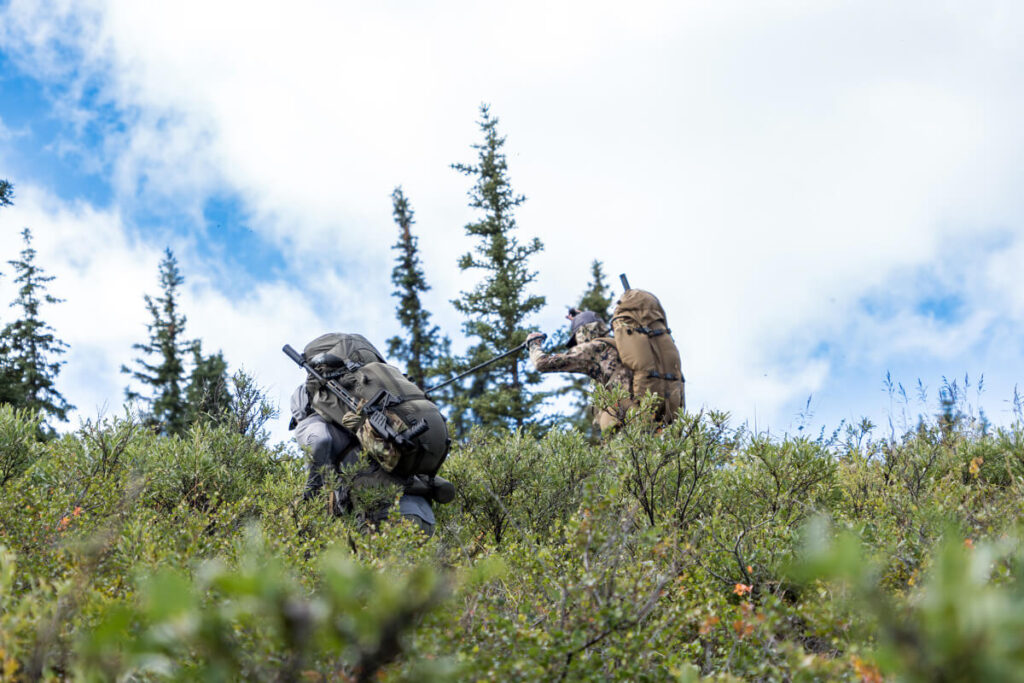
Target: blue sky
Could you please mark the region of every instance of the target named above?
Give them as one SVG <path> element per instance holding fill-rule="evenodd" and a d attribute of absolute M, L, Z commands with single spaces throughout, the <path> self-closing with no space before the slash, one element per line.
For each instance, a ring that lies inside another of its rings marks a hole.
<path fill-rule="evenodd" d="M 2 120 L 6 131 L 4 142 L 5 174 L 33 178 L 50 188 L 65 200 L 83 198 L 98 205 L 110 204 L 111 187 L 100 174 L 86 171 L 60 148 L 61 141 L 67 138 L 77 138 L 69 122 L 62 120 L 51 108 L 52 97 L 46 85 L 21 71 L 6 54 L 0 53 L 0 90 L 3 94 Z M 90 142 L 95 145 L 98 141 L 94 137 Z"/>
<path fill-rule="evenodd" d="M 72 347 L 60 384 L 83 418 L 119 410 L 125 382 L 117 370 L 146 332 L 142 293 L 156 291 L 156 265 L 165 246 L 175 249 L 187 280 L 185 299 L 191 333 L 258 377 L 282 404 L 299 377 L 278 349 L 328 330 L 358 330 L 381 343 L 396 331 L 389 281 L 395 235 L 388 195 L 401 184 L 414 207 L 435 319 L 456 337 L 460 321 L 448 301 L 475 281 L 455 268 L 456 257 L 471 246 L 464 234 L 466 182 L 448 164 L 471 159 L 478 105 L 488 101 L 503 123 L 513 185 L 530 198 L 518 214 L 522 240 L 538 235 L 546 246 L 534 263 L 549 306 L 532 322 L 549 331 L 562 324 L 564 308 L 583 290 L 593 258 L 661 296 L 682 351 L 690 407 L 719 408 L 778 432 L 802 425 L 808 396 L 814 425 L 887 417 L 886 373 L 909 387 L 921 379 L 934 397 L 943 378 L 986 378 L 980 401 L 993 421 L 1006 422 L 1014 386 L 1024 377 L 1024 291 L 1017 271 L 1024 260 L 1023 132 L 1024 10 L 1017 2 L 989 0 L 971 3 L 791 0 L 752 4 L 737 1 L 605 3 L 355 3 L 146 3 L 112 0 L 54 3 L 0 0 L 0 175 L 16 183 L 17 205 L 0 213 L 0 259 L 15 256 L 21 226 L 33 228 L 42 265 L 56 275 L 53 324 Z M 10 299 L 9 279 L 2 279 L 0 297 Z"/>

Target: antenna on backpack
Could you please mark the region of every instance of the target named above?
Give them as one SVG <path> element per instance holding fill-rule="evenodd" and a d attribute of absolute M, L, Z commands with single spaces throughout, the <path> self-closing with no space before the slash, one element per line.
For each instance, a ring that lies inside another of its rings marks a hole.
<path fill-rule="evenodd" d="M 625 290 L 631 289 L 626 274 L 622 273 L 620 276 L 620 280 Z"/>

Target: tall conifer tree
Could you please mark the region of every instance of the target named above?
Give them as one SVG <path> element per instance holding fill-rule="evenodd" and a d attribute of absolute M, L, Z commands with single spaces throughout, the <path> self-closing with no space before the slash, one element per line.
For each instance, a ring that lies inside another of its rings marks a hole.
<path fill-rule="evenodd" d="M 478 155 L 475 163 L 451 165 L 454 169 L 474 180 L 469 192 L 469 206 L 479 212 L 479 219 L 464 226 L 467 234 L 478 239 L 475 249 L 459 258 L 459 269 L 482 271 L 483 279 L 473 290 L 464 293 L 451 303 L 467 318 L 462 327 L 467 336 L 479 340 L 469 350 L 465 365 L 483 362 L 523 342 L 529 330 L 524 327 L 526 319 L 545 305 L 544 297 L 527 293 L 527 288 L 537 275 L 528 266 L 528 258 L 543 248 L 538 238 L 521 245 L 516 236 L 515 210 L 526 198 L 513 192 L 509 179 L 503 138 L 498 132 L 498 119 L 492 116 L 487 105 L 481 105 L 479 125 L 484 141 L 472 146 Z M 473 421 L 486 426 L 506 425 L 522 428 L 531 418 L 544 396 L 530 389 L 540 382 L 539 373 L 520 370 L 521 355 L 502 361 L 475 375 L 468 390 L 457 397 L 453 417 L 457 425 L 467 414 Z"/>
<path fill-rule="evenodd" d="M 136 370 L 122 366 L 121 371 L 150 390 L 147 396 L 126 387 L 126 399 L 141 401 L 150 408 L 146 419 L 166 433 L 175 434 L 183 432 L 189 421 L 189 412 L 185 392 L 185 370 L 186 354 L 194 353 L 196 342 L 185 337 L 186 316 L 180 312 L 178 288 L 185 282 L 172 251 L 168 247 L 159 267 L 159 278 L 162 294 L 155 299 L 146 293 L 144 299 L 152 321 L 147 324 L 149 339 L 146 343 L 134 344 L 133 348 L 142 354 L 135 359 Z"/>
<path fill-rule="evenodd" d="M 400 186 L 392 194 L 394 219 L 399 229 L 399 238 L 392 248 L 398 252 L 391 279 L 396 288 L 391 294 L 399 300 L 396 310 L 397 317 L 405 332 L 404 336 L 395 336 L 387 340 L 389 356 L 404 363 L 409 380 L 423 388 L 427 378 L 433 376 L 438 359 L 444 346 L 439 340 L 439 328 L 430 324 L 431 314 L 423 307 L 420 294 L 430 289 L 425 279 L 418 253 L 418 238 L 411 233 L 415 222 L 414 213 Z"/>
<path fill-rule="evenodd" d="M 53 418 L 66 422 L 68 410 L 73 409 L 56 388 L 55 382 L 64 362 L 53 358 L 66 352 L 67 344 L 55 337 L 53 328 L 40 318 L 40 307 L 44 304 L 58 303 L 62 301 L 46 292 L 46 284 L 54 279 L 35 263 L 36 252 L 32 247 L 32 232 L 26 227 L 22 233 L 25 246 L 20 253 L 20 259 L 8 261 L 16 273 L 14 282 L 20 285 L 17 297 L 10 306 L 20 308 L 21 316 L 0 330 L 0 353 L 2 357 L 2 379 L 0 383 L 1 400 L 17 407 L 43 413 L 45 419 Z"/>

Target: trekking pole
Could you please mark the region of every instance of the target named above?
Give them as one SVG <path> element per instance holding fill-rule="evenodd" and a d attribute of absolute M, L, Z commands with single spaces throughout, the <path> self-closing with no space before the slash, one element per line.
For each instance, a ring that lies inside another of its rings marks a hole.
<path fill-rule="evenodd" d="M 626 274 L 622 273 L 620 276 L 620 280 L 625 290 L 631 289 Z"/>
<path fill-rule="evenodd" d="M 487 366 L 518 352 L 527 346 L 526 341 L 510 350 L 503 353 L 489 360 L 479 364 L 460 374 L 442 383 L 424 390 L 424 394 L 428 395 L 432 392 L 448 385 Z"/>

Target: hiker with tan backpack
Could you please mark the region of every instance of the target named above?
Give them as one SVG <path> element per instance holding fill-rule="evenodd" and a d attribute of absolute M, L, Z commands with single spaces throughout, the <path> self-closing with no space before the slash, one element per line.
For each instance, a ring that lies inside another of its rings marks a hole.
<path fill-rule="evenodd" d="M 531 360 L 538 372 L 566 372 L 584 374 L 606 388 L 620 387 L 628 393 L 629 398 L 599 412 L 594 421 L 603 431 L 616 428 L 623 420 L 627 411 L 647 393 L 653 393 L 661 399 L 653 419 L 669 424 L 685 406 L 684 381 L 679 354 L 668 327 L 665 312 L 658 299 L 648 291 L 630 288 L 623 274 L 622 280 L 626 290 L 615 306 L 611 326 L 614 336 L 609 336 L 609 326 L 593 312 L 570 309 L 570 336 L 565 353 L 547 354 L 540 347 L 546 336 L 535 332 L 526 338 Z"/>

